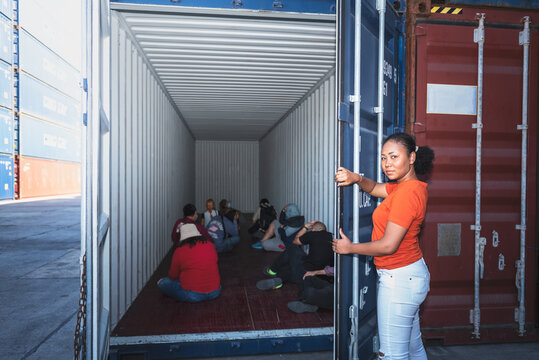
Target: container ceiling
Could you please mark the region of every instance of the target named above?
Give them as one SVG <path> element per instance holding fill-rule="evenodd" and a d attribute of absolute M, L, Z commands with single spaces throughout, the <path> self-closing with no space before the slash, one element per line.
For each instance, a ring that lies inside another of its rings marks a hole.
<path fill-rule="evenodd" d="M 335 29 L 334 16 L 322 14 L 318 17 L 298 15 L 291 19 L 290 15 L 272 18 L 247 16 L 241 17 L 220 14 L 202 15 L 167 13 L 151 13 L 123 12 L 121 14 L 131 33 L 179 109 L 186 122 L 197 139 L 234 140 L 258 140 L 335 67 Z"/>

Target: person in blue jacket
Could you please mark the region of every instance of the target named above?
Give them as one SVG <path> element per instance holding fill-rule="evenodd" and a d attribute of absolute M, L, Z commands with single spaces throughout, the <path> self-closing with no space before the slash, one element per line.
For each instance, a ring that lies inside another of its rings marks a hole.
<path fill-rule="evenodd" d="M 239 211 L 230 208 L 224 215 L 215 216 L 207 225 L 207 230 L 214 242 L 217 252 L 223 252 L 231 250 L 240 240 L 238 224 L 239 215 Z"/>

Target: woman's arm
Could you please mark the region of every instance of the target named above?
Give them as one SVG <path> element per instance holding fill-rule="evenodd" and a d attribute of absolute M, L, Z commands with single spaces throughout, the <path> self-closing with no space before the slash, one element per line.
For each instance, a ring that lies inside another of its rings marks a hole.
<path fill-rule="evenodd" d="M 352 184 L 356 183 L 360 186 L 363 191 L 368 193 L 373 196 L 380 198 L 385 198 L 389 195 L 386 190 L 385 183 L 378 183 L 370 179 L 363 176 L 363 175 L 352 172 L 342 167 L 339 167 L 335 175 L 335 180 L 338 184 L 338 186 L 348 186 Z"/>
<path fill-rule="evenodd" d="M 382 238 L 378 240 L 365 243 L 352 243 L 348 237 L 344 233 L 341 228 L 340 231 L 341 239 L 333 239 L 333 250 L 339 254 L 356 254 L 372 256 L 379 256 L 390 255 L 396 252 L 408 229 L 389 221 L 388 221 Z"/>

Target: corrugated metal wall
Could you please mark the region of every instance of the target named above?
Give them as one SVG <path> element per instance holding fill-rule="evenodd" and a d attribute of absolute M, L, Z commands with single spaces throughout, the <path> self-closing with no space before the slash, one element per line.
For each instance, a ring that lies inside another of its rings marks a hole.
<path fill-rule="evenodd" d="M 111 56 L 111 207 L 111 321 L 113 327 L 133 301 L 171 246 L 170 232 L 176 219 L 180 217 L 183 204 L 194 201 L 195 180 L 193 175 L 195 167 L 194 140 L 175 110 L 117 17 L 113 15 L 111 21 Z"/>
<path fill-rule="evenodd" d="M 331 77 L 325 81 L 291 113 L 266 136 L 260 142 L 260 196 L 268 198 L 278 211 L 286 204 L 292 202 L 297 203 L 307 222 L 316 219 L 324 222 L 329 229 L 333 229 L 334 217 L 334 184 L 333 179 L 336 168 L 334 163 L 335 153 L 335 130 L 336 126 L 335 111 L 335 76 Z"/>
<path fill-rule="evenodd" d="M 244 212 L 254 212 L 259 202 L 259 145 L 257 141 L 196 141 L 196 205 L 199 212 L 204 211 L 206 199 L 213 198 L 217 207 L 220 200 L 225 198 L 231 202 L 233 207 Z"/>

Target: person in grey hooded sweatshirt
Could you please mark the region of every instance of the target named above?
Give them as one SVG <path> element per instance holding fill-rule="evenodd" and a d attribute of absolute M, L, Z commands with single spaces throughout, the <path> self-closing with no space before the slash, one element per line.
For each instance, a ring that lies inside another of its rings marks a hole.
<path fill-rule="evenodd" d="M 259 249 L 262 248 L 267 251 L 283 252 L 288 245 L 292 243 L 296 234 L 303 226 L 305 221 L 304 217 L 300 215 L 300 212 L 296 204 L 290 203 L 283 208 L 278 218 L 271 223 L 261 241 L 254 244 L 252 246 Z"/>

